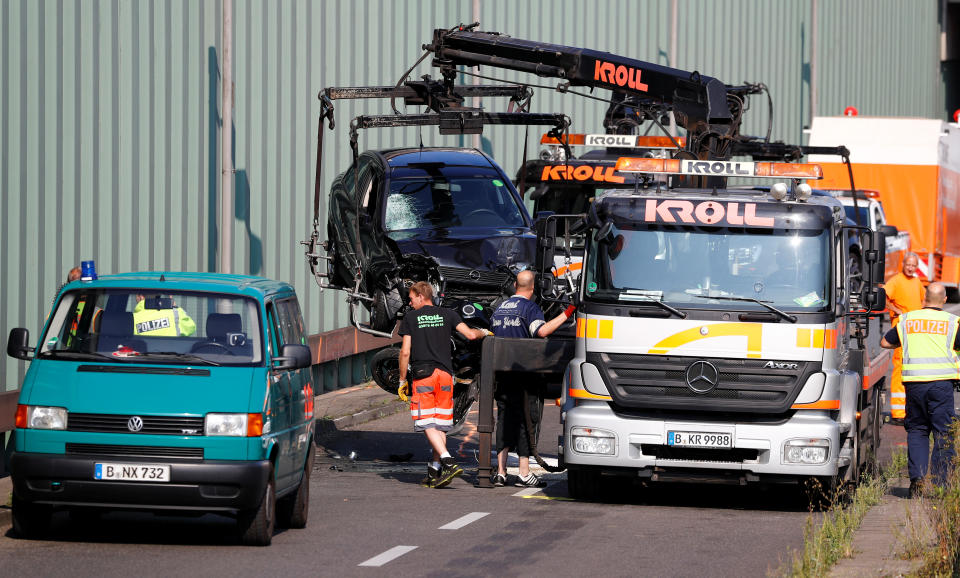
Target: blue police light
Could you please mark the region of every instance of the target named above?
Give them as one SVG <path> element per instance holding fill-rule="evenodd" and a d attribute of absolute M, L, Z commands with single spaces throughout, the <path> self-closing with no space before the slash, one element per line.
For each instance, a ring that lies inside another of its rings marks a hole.
<path fill-rule="evenodd" d="M 81 281 L 91 281 L 97 279 L 97 275 L 94 260 L 87 261 L 82 261 L 81 266 Z"/>

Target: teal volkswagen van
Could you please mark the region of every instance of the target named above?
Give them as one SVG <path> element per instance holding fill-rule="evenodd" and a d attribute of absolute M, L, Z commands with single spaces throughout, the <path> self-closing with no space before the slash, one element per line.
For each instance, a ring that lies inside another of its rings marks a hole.
<path fill-rule="evenodd" d="M 60 292 L 35 348 L 30 346 L 27 329 L 11 329 L 6 352 L 17 359 L 31 360 L 22 388 L 16 415 L 15 447 L 9 463 L 13 482 L 13 515 L 15 532 L 26 537 L 43 535 L 56 507 L 82 511 L 94 509 L 213 512 L 235 515 L 242 543 L 269 546 L 275 524 L 302 529 L 307 523 L 310 475 L 314 458 L 311 356 L 295 291 L 286 283 L 256 277 L 197 273 L 147 272 L 107 276 L 69 283 Z"/>

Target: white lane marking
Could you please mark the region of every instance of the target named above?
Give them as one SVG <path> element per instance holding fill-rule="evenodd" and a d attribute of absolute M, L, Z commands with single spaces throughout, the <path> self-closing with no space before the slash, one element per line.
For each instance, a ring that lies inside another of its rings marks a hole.
<path fill-rule="evenodd" d="M 437 529 L 446 530 L 457 530 L 490 514 L 486 512 L 473 512 L 440 527 Z"/>
<path fill-rule="evenodd" d="M 361 563 L 357 566 L 379 567 L 417 548 L 417 546 L 396 546 L 388 550 Z"/>
<path fill-rule="evenodd" d="M 521 497 L 534 495 L 542 491 L 545 488 L 530 487 L 532 488 L 526 488 L 516 492 L 513 496 Z"/>

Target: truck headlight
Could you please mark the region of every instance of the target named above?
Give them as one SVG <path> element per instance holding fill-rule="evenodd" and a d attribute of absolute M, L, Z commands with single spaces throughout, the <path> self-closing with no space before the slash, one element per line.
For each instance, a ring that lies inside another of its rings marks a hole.
<path fill-rule="evenodd" d="M 67 409 L 59 407 L 35 406 L 19 405 L 17 409 L 16 422 L 16 427 L 30 429 L 59 430 L 65 430 L 67 423 Z"/>
<path fill-rule="evenodd" d="M 616 449 L 616 437 L 613 432 L 591 428 L 579 427 L 571 428 L 572 447 L 577 453 L 615 455 Z"/>
<path fill-rule="evenodd" d="M 205 435 L 210 436 L 247 436 L 247 424 L 248 414 L 244 413 L 211 413 L 206 415 L 205 422 Z"/>
<path fill-rule="evenodd" d="M 783 445 L 783 463 L 798 464 L 821 464 L 826 463 L 829 453 L 830 442 L 829 439 L 820 438 L 808 439 L 790 439 Z"/>

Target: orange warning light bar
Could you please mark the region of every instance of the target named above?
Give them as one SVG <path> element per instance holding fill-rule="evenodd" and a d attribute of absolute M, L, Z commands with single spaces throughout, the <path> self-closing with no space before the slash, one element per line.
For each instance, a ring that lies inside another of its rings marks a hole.
<path fill-rule="evenodd" d="M 638 158 L 634 157 L 621 157 L 617 162 L 615 171 L 622 172 L 658 173 L 709 176 L 818 179 L 822 178 L 822 168 L 816 164 L 782 163 L 734 161 L 724 161 Z"/>
<path fill-rule="evenodd" d="M 686 147 L 686 137 L 676 137 L 676 144 L 669 136 L 647 136 L 625 135 L 595 134 L 571 134 L 563 135 L 562 140 L 544 133 L 541 138 L 541 144 L 552 145 L 566 144 L 570 146 L 588 146 L 630 148 L 666 148 L 673 149 Z"/>

